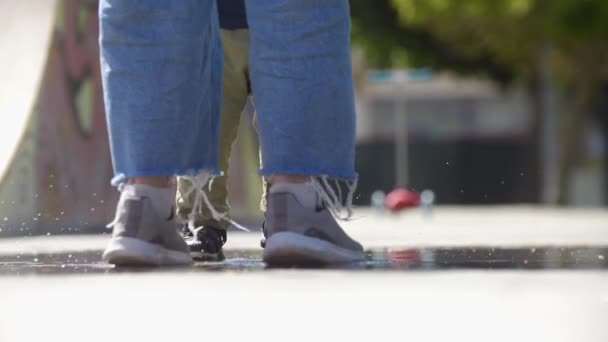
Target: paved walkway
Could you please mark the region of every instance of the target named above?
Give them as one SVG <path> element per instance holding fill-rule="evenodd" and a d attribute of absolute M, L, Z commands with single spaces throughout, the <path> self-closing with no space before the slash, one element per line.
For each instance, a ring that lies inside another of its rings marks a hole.
<path fill-rule="evenodd" d="M 441 271 L 385 270 L 251 270 L 244 268 L 214 273 L 211 269 L 177 269 L 166 271 L 95 274 L 0 276 L 0 341 L 179 341 L 220 339 L 224 341 L 242 340 L 287 341 L 494 341 L 608 341 L 608 273 L 604 267 L 587 270 L 492 270 L 466 269 Z M 359 211 L 362 218 L 349 223 L 350 231 L 368 247 L 394 248 L 412 246 L 495 246 L 499 247 L 566 246 L 585 246 L 597 249 L 608 246 L 608 214 L 604 211 L 581 211 L 513 207 L 503 208 L 438 208 L 431 219 L 423 218 L 418 210 L 396 217 L 375 214 L 370 211 Z M 80 250 L 98 254 L 109 236 L 50 236 L 33 238 L 0 240 L 0 255 L 63 253 Z M 258 249 L 259 234 L 231 234 L 228 249 Z"/>
<path fill-rule="evenodd" d="M 0 341 L 190 341 L 194 340 L 251 341 L 491 341 L 496 342 L 531 341 L 608 342 L 608 275 L 604 272 L 450 272 L 428 273 L 285 271 L 272 271 L 263 273 L 204 273 L 126 274 L 115 276 L 2 278 L 0 284 Z"/>

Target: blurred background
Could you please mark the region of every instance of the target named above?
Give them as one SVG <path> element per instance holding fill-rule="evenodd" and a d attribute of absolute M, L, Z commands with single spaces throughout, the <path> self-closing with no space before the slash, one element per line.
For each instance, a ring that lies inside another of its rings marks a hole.
<path fill-rule="evenodd" d="M 351 0 L 357 70 L 359 113 L 358 169 L 361 174 L 360 203 L 364 203 L 374 187 L 387 191 L 397 185 L 419 190 L 428 188 L 436 192 L 439 204 L 492 204 L 525 203 L 578 206 L 605 206 L 608 202 L 608 159 L 606 153 L 608 134 L 608 42 L 608 2 L 600 0 L 510 0 L 498 1 L 476 0 L 444 0 L 440 1 L 406 0 L 375 1 Z"/>
<path fill-rule="evenodd" d="M 355 205 L 367 206 L 374 191 L 388 192 L 400 186 L 414 191 L 433 190 L 438 205 L 489 205 L 524 204 L 583 207 L 605 207 L 608 203 L 608 3 L 604 0 L 372 0 L 351 0 L 353 27 L 353 56 L 358 108 L 357 168 L 360 178 Z M 108 185 L 112 175 L 99 72 L 97 39 L 98 33 L 97 0 L 51 0 L 19 2 L 0 1 L 6 28 L 0 35 L 0 62 L 8 67 L 0 87 L 0 110 L 10 123 L 0 127 L 3 141 L 0 150 L 0 236 L 100 232 L 113 215 L 118 192 Z M 231 200 L 236 220 L 255 221 L 260 219 L 258 208 L 261 186 L 258 171 L 257 138 L 251 124 L 252 108 L 247 108 L 232 161 Z"/>

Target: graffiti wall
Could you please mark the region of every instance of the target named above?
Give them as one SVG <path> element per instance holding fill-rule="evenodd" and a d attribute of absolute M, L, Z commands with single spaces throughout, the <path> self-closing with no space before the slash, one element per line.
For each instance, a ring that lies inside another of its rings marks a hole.
<path fill-rule="evenodd" d="M 97 0 L 61 0 L 56 10 L 56 21 L 48 51 L 40 51 L 48 56 L 42 84 L 39 90 L 37 103 L 16 156 L 0 189 L 0 236 L 83 233 L 100 231 L 113 216 L 118 192 L 108 184 L 113 175 L 104 110 L 99 63 Z M 231 171 L 230 194 L 236 216 L 258 214 L 260 181 L 255 172 L 257 168 L 257 147 L 256 138 L 249 126 L 244 126 L 232 159 L 233 167 Z"/>
<path fill-rule="evenodd" d="M 34 163 L 38 193 L 37 206 L 40 210 L 39 222 L 45 229 L 58 230 L 71 230 L 102 226 L 112 216 L 117 192 L 109 186 L 112 170 L 104 111 L 99 64 L 97 0 L 65 0 L 60 4 L 56 29 L 49 53 L 47 69 L 38 105 L 37 146 Z"/>
<path fill-rule="evenodd" d="M 68 233 L 77 233 L 100 229 L 112 216 L 118 192 L 109 186 L 112 170 L 104 111 L 99 66 L 97 0 L 62 0 L 56 9 L 56 21 L 49 50 L 40 52 L 47 54 L 47 63 L 41 87 L 31 91 L 38 91 L 38 99 L 28 125 L 27 131 L 2 187 L 0 206 L 4 215 L 0 219 L 0 235 L 28 235 Z"/>

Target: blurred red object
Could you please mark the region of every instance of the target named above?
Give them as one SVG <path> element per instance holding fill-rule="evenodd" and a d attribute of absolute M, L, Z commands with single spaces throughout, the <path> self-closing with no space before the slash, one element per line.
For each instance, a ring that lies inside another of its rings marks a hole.
<path fill-rule="evenodd" d="M 385 206 L 390 212 L 395 213 L 402 210 L 419 206 L 421 202 L 421 197 L 419 193 L 400 188 L 394 190 L 387 195 L 385 201 Z"/>
<path fill-rule="evenodd" d="M 389 250 L 386 255 L 386 259 L 392 262 L 396 263 L 401 264 L 405 263 L 411 266 L 421 266 L 421 255 L 420 250 L 411 249 L 407 250 Z M 402 267 L 402 265 L 396 265 L 395 264 L 396 268 Z"/>

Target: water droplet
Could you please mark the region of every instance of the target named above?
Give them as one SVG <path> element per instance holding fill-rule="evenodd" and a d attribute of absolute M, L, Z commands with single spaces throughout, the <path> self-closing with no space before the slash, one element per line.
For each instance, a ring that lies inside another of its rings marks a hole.
<path fill-rule="evenodd" d="M 68 258 L 72 258 L 72 254 L 70 254 L 69 253 Z"/>
<path fill-rule="evenodd" d="M 63 264 L 62 263 L 61 268 L 65 268 L 66 266 L 67 265 Z"/>
<path fill-rule="evenodd" d="M 449 162 L 444 163 L 447 165 L 449 165 Z"/>
<path fill-rule="evenodd" d="M 33 261 L 34 262 L 38 262 L 39 261 L 38 258 L 34 258 Z"/>

